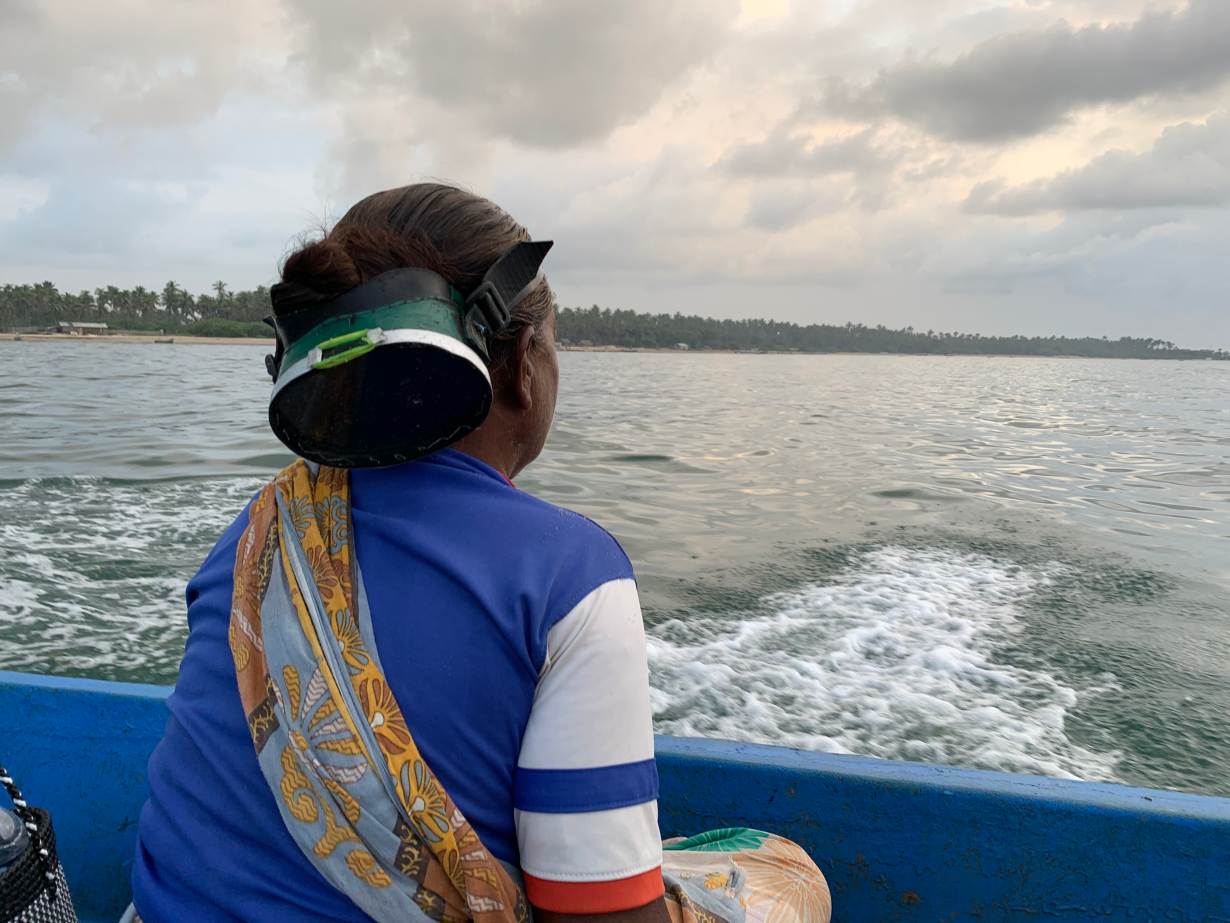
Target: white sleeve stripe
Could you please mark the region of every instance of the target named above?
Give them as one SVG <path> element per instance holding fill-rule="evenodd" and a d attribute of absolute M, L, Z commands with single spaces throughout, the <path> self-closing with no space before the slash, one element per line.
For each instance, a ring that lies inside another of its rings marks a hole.
<path fill-rule="evenodd" d="M 533 709 L 522 742 L 518 763 L 524 769 L 569 770 L 638 763 L 654 758 L 644 629 L 635 581 L 625 578 L 606 582 L 591 592 L 548 632 L 546 662 L 537 687 Z"/>
<path fill-rule="evenodd" d="M 651 802 L 642 805 L 586 814 L 543 814 L 525 811 L 515 811 L 523 871 L 536 878 L 554 881 L 607 881 L 630 877 L 660 867 L 662 860 L 661 841 L 657 823 L 657 803 Z"/>

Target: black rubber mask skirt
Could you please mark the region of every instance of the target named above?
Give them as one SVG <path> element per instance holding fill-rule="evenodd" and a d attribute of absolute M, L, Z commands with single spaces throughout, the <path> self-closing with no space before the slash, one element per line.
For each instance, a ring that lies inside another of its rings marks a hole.
<path fill-rule="evenodd" d="M 266 360 L 275 382 L 269 409 L 270 426 L 277 437 L 298 456 L 322 464 L 346 468 L 385 466 L 412 460 L 444 447 L 479 427 L 490 412 L 493 396 L 487 360 L 494 337 L 511 323 L 511 308 L 537 284 L 539 266 L 552 244 L 527 242 L 519 244 L 495 264 L 472 294 L 464 296 L 437 274 L 420 268 L 389 271 L 334 299 L 322 302 L 303 297 L 301 288 L 284 283 L 271 292 L 276 308 L 272 323 L 278 335 L 278 352 Z"/>

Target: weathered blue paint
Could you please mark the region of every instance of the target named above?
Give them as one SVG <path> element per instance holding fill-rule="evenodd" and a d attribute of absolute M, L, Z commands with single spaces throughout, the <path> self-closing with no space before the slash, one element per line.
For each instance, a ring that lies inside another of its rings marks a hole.
<path fill-rule="evenodd" d="M 659 740 L 661 826 L 667 834 L 728 825 L 747 825 L 782 833 L 804 846 L 827 876 L 833 893 L 836 920 L 846 923 L 881 921 L 997 920 L 1230 921 L 1230 799 L 845 756 L 837 756 L 726 742 L 663 738 Z"/>
<path fill-rule="evenodd" d="M 970 920 L 1230 921 L 1230 800 L 1139 789 L 901 763 L 713 741 L 658 738 L 658 758 L 662 780 L 661 823 L 665 834 L 689 833 L 717 826 L 746 825 L 780 832 L 805 846 L 830 879 L 837 923 Z M 126 903 L 135 824 L 145 791 L 145 762 L 164 725 L 167 688 L 0 673 L 0 755 L 20 779 L 32 801 L 52 810 L 69 879 L 85 923 L 115 919 Z"/>
<path fill-rule="evenodd" d="M 136 822 L 146 793 L 146 761 L 162 734 L 166 719 L 165 700 L 171 688 L 0 672 L 0 759 L 18 780 L 29 802 L 52 812 L 59 850 L 82 923 L 117 919 L 129 900 L 129 875 L 134 847 Z"/>

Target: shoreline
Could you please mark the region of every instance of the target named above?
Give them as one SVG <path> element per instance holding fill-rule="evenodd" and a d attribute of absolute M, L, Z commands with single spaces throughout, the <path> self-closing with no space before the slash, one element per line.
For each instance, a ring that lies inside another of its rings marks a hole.
<path fill-rule="evenodd" d="M 670 347 L 568 346 L 557 345 L 557 351 L 564 352 L 604 353 L 644 353 L 681 355 L 694 354 L 752 355 L 759 356 L 871 356 L 950 358 L 956 357 L 1011 359 L 1089 359 L 1153 361 L 1218 361 L 1208 357 L 1168 357 L 1053 355 L 1021 353 L 947 353 L 836 351 L 831 352 L 767 351 L 702 348 L 677 349 Z M 219 337 L 171 334 L 120 333 L 103 335 L 47 333 L 0 333 L 0 342 L 104 342 L 130 344 L 185 345 L 231 345 L 275 347 L 274 337 Z"/>
<path fill-rule="evenodd" d="M 276 344 L 275 338 L 231 337 L 218 337 L 172 334 L 121 333 L 100 335 L 89 334 L 35 333 L 24 334 L 0 332 L 0 342 L 101 342 L 135 344 L 145 343 L 163 345 L 259 345 L 273 348 Z M 583 346 L 572 345 L 565 346 L 556 344 L 559 352 L 610 353 L 652 353 L 685 354 L 692 353 L 744 355 L 813 355 L 802 351 L 778 352 L 727 349 L 695 348 L 684 350 L 667 347 Z M 814 355 L 886 355 L 890 354 L 857 352 L 814 353 Z"/>
<path fill-rule="evenodd" d="M 258 345 L 273 348 L 277 344 L 273 338 L 229 337 L 216 337 L 170 334 L 149 334 L 131 333 L 98 335 L 88 334 L 33 333 L 29 334 L 0 333 L 0 342 L 75 342 L 174 345 Z M 684 350 L 667 347 L 581 346 L 573 345 L 565 346 L 556 344 L 558 352 L 609 353 L 644 353 L 681 355 L 700 354 L 797 356 L 815 355 L 830 356 L 939 355 L 943 354 L 903 353 L 841 352 L 808 353 L 801 351 L 764 351 L 708 348 L 700 347 Z"/>
<path fill-rule="evenodd" d="M 80 334 L 38 333 L 24 334 L 0 333 L 0 342 L 59 342 L 63 341 L 106 342 L 133 344 L 146 343 L 164 345 L 257 345 L 273 347 L 275 343 L 274 338 L 230 337 L 215 337 L 173 334 L 147 334 L 133 333 L 100 335 Z"/>

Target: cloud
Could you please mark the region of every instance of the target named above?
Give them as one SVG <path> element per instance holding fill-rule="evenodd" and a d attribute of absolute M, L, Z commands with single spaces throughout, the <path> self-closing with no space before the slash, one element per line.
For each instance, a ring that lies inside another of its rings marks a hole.
<path fill-rule="evenodd" d="M 840 210 L 848 198 L 847 192 L 827 185 L 818 189 L 812 184 L 792 184 L 782 188 L 771 186 L 756 189 L 752 194 L 744 220 L 746 225 L 765 231 L 774 232 L 792 229 L 821 213 Z"/>
<path fill-rule="evenodd" d="M 941 283 L 946 314 L 962 300 L 976 306 L 982 324 L 1003 328 L 1001 312 L 1011 312 L 1015 329 L 1028 333 L 1159 336 L 1195 346 L 1230 346 L 1230 325 L 1226 323 L 1223 241 L 1230 232 L 1230 212 L 1208 211 L 1185 221 L 1173 212 L 1165 223 L 1152 215 L 1090 212 L 1041 230 L 979 218 L 964 232 L 947 240 L 924 270 Z M 928 292 L 932 287 L 923 281 L 918 290 Z"/>
<path fill-rule="evenodd" d="M 1230 115 L 1224 114 L 1202 123 L 1186 123 L 1166 128 L 1149 150 L 1137 154 L 1111 150 L 1080 167 L 1066 170 L 1052 177 L 1010 187 L 999 181 L 986 181 L 975 186 L 964 204 L 967 212 L 1019 216 L 1053 211 L 1064 212 L 1181 208 L 1217 209 L 1230 203 Z"/>
<path fill-rule="evenodd" d="M 939 136 L 960 141 L 990 143 L 1031 136 L 1062 124 L 1082 109 L 1103 104 L 1124 103 L 1151 95 L 1204 91 L 1223 85 L 1230 77 L 1230 4 L 1225 0 L 1193 0 L 1182 10 L 1147 12 L 1135 21 L 1074 27 L 1063 21 L 1047 29 L 1004 34 L 987 39 L 950 62 L 914 56 L 884 70 L 868 84 L 858 86 L 831 78 L 820 102 L 821 110 L 857 119 L 876 119 L 888 114 Z"/>
<path fill-rule="evenodd" d="M 805 132 L 791 130 L 797 120 L 789 117 L 762 141 L 737 145 L 722 154 L 714 168 L 734 180 L 748 180 L 754 185 L 745 223 L 771 232 L 793 227 L 818 214 L 829 212 L 851 203 L 872 211 L 886 207 L 894 171 L 915 153 L 881 140 L 875 128 L 814 140 Z M 771 188 L 776 181 L 789 181 L 788 189 Z"/>
<path fill-rule="evenodd" d="M 148 222 L 171 220 L 180 209 L 178 203 L 165 199 L 147 184 L 93 177 L 76 178 L 57 184 L 39 201 L 19 210 L 8 221 L 0 221 L 0 246 L 12 260 L 23 262 L 52 259 L 70 254 L 73 262 L 98 263 L 114 259 L 129 260 L 141 228 Z M 124 214 L 116 214 L 115 201 L 125 202 Z"/>
<path fill-rule="evenodd" d="M 1225 178 L 1227 89 L 1230 0 L 846 0 L 830 3 L 695 0 L 592 3 L 587 0 L 447 1 L 218 0 L 213 4 L 0 0 L 0 282 L 51 279 L 66 287 L 177 281 L 199 292 L 220 277 L 236 288 L 269 282 L 289 241 L 375 189 L 439 176 L 494 198 L 539 235 L 557 239 L 548 269 L 562 302 L 687 311 L 1017 332 L 1081 332 L 1096 316 L 1098 333 L 1160 332 L 1176 340 L 1230 339 L 1226 275 L 1217 268 L 1230 220 Z M 1183 278 L 1183 318 L 1156 324 L 1158 297 Z M 818 88 L 831 88 L 825 109 L 810 104 Z"/>
<path fill-rule="evenodd" d="M 127 136 L 145 132 L 164 133 L 177 127 L 197 125 L 217 112 L 229 94 L 239 90 L 260 91 L 280 62 L 272 13 L 240 0 L 217 0 L 208 4 L 168 4 L 144 0 L 121 4 L 100 4 L 87 0 L 64 0 L 53 4 L 0 0 L 0 153 L 36 127 L 35 121 L 62 118 L 102 135 Z"/>
<path fill-rule="evenodd" d="M 876 142 L 876 131 L 869 129 L 815 142 L 805 135 L 776 132 L 761 142 L 737 145 L 720 158 L 718 166 L 737 177 L 815 176 L 846 173 L 882 172 L 892 167 L 892 161 Z"/>
<path fill-rule="evenodd" d="M 333 92 L 351 86 L 408 102 L 419 96 L 471 126 L 476 140 L 503 138 L 531 147 L 564 148 L 600 139 L 643 114 L 670 88 L 719 50 L 739 11 L 736 0 L 684 0 L 665 4 L 650 0 L 595 4 L 579 0 L 494 4 L 476 0 L 400 2 L 358 5 L 292 0 L 293 18 L 302 21 L 300 61 L 316 79 L 316 85 Z M 419 125 L 427 133 L 438 127 Z"/>

